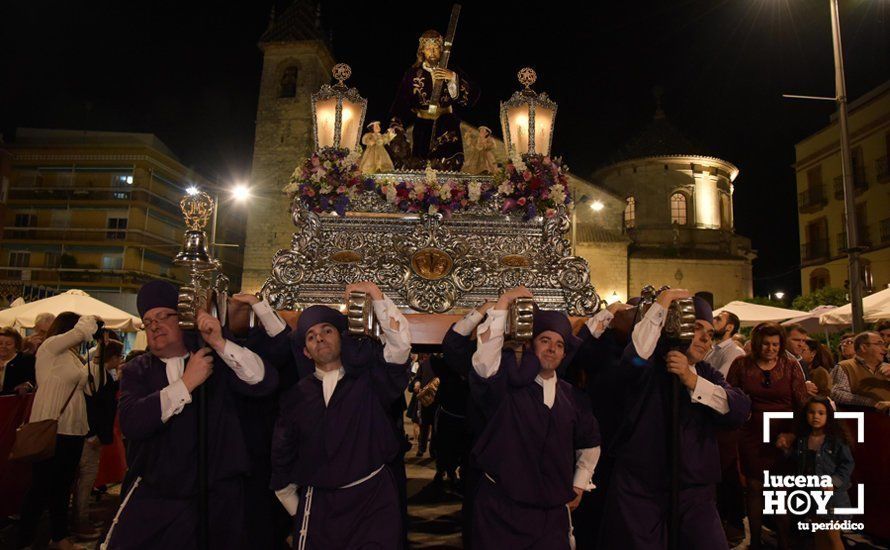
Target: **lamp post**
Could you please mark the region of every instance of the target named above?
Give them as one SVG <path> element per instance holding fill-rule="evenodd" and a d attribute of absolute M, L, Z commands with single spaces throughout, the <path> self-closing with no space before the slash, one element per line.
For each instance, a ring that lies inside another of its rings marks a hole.
<path fill-rule="evenodd" d="M 316 151 L 324 149 L 336 149 L 359 150 L 361 131 L 367 107 L 367 100 L 361 97 L 356 88 L 348 88 L 344 82 L 353 74 L 349 66 L 341 63 L 333 66 L 332 73 L 337 82 L 335 85 L 325 84 L 311 97 L 313 136 Z"/>
<path fill-rule="evenodd" d="M 853 330 L 858 333 L 865 329 L 862 299 L 862 276 L 859 259 L 859 254 L 864 248 L 860 246 L 853 183 L 852 157 L 850 149 L 847 115 L 847 100 L 844 71 L 843 50 L 841 40 L 838 0 L 829 0 L 832 35 L 836 93 L 834 97 L 827 97 L 804 95 L 783 94 L 783 97 L 789 98 L 833 101 L 837 104 L 840 135 L 841 166 L 844 197 L 845 228 L 847 237 L 848 275 Z"/>
<path fill-rule="evenodd" d="M 859 257 L 861 250 L 859 245 L 858 226 L 855 207 L 855 199 L 853 184 L 852 158 L 850 148 L 847 115 L 847 100 L 844 71 L 844 64 L 840 30 L 838 0 L 829 0 L 831 16 L 837 107 L 840 132 L 840 143 L 845 215 L 847 238 L 847 250 L 849 261 L 848 269 L 850 285 L 852 323 L 854 332 L 859 333 L 865 329 L 863 314 L 862 287 Z"/>
<path fill-rule="evenodd" d="M 523 90 L 515 92 L 507 102 L 501 102 L 500 111 L 503 136 L 508 158 L 517 155 L 535 155 L 548 156 L 550 152 L 557 109 L 557 104 L 548 98 L 546 93 L 538 93 L 531 89 L 537 78 L 535 71 L 527 67 L 520 70 L 517 75 L 519 82 L 524 86 Z"/>

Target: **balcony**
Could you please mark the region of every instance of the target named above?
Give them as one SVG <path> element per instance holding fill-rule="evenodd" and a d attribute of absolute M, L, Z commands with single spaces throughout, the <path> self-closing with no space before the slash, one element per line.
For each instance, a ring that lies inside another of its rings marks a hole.
<path fill-rule="evenodd" d="M 885 183 L 890 182 L 890 161 L 888 161 L 888 156 L 879 157 L 875 162 L 876 180 L 877 178 L 878 183 Z"/>
<path fill-rule="evenodd" d="M 862 226 L 858 228 L 858 238 L 860 247 L 869 247 L 872 245 L 871 236 L 872 233 L 869 226 Z M 837 234 L 837 247 L 839 253 L 843 253 L 848 247 L 847 236 L 846 230 Z"/>
<path fill-rule="evenodd" d="M 9 191 L 8 201 L 12 203 L 18 201 L 26 203 L 30 206 L 42 202 L 71 202 L 110 203 L 121 202 L 122 206 L 129 202 L 143 202 L 179 219 L 182 215 L 178 204 L 147 190 L 136 187 L 64 187 L 14 186 Z M 96 207 L 108 207 L 107 203 Z"/>
<path fill-rule="evenodd" d="M 55 244 L 94 244 L 99 243 L 114 246 L 146 246 L 172 250 L 180 245 L 179 241 L 138 229 L 77 228 L 33 227 L 25 228 L 13 226 L 3 228 L 3 241 L 8 242 L 47 242 Z"/>
<path fill-rule="evenodd" d="M 44 286 L 48 288 L 56 288 L 72 286 L 84 287 L 109 288 L 116 287 L 120 289 L 127 288 L 134 291 L 147 282 L 157 279 L 164 279 L 178 284 L 176 280 L 156 274 L 141 271 L 127 270 L 72 268 L 60 268 L 52 269 L 44 268 L 0 267 L 0 278 L 10 281 L 22 281 L 26 284 Z"/>
<path fill-rule="evenodd" d="M 855 170 L 853 176 L 853 187 L 855 195 L 857 196 L 868 189 L 868 184 L 866 180 L 864 170 Z M 839 200 L 844 200 L 843 181 L 842 175 L 834 178 L 834 197 Z"/>
<path fill-rule="evenodd" d="M 812 185 L 808 190 L 799 193 L 798 202 L 800 213 L 812 213 L 818 211 L 827 205 L 827 198 L 822 185 Z"/>
<path fill-rule="evenodd" d="M 827 259 L 829 256 L 829 242 L 827 238 L 823 240 L 815 240 L 801 245 L 801 255 L 802 261 L 813 261 L 823 259 Z"/>

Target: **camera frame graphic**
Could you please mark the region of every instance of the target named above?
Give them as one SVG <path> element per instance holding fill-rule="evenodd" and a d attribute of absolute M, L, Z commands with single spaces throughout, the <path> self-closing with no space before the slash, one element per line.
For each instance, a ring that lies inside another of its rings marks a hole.
<path fill-rule="evenodd" d="M 770 422 L 775 419 L 794 419 L 794 412 L 780 411 L 782 412 L 763 412 L 763 443 L 771 443 L 770 430 Z M 865 424 L 864 421 L 864 412 L 844 412 L 836 411 L 833 416 L 838 419 L 855 419 L 857 423 L 857 443 L 864 443 Z M 842 515 L 860 515 L 864 514 L 864 485 L 860 483 L 857 486 L 857 506 L 848 508 L 835 508 L 835 514 Z"/>

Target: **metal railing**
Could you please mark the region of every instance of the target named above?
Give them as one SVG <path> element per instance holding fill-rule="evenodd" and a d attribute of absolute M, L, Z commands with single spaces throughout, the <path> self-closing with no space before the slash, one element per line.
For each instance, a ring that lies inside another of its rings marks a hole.
<path fill-rule="evenodd" d="M 879 183 L 885 183 L 890 182 L 890 162 L 888 162 L 888 156 L 886 155 L 875 160 L 875 164 L 876 178 Z"/>
<path fill-rule="evenodd" d="M 15 226 L 3 227 L 4 241 L 50 241 L 56 243 L 75 243 L 79 242 L 90 243 L 107 243 L 115 246 L 132 245 L 141 245 L 165 247 L 172 247 L 179 246 L 179 241 L 160 235 L 139 229 L 94 228 L 21 227 Z"/>
<path fill-rule="evenodd" d="M 181 218 L 181 211 L 178 204 L 161 196 L 142 188 L 128 186 L 124 187 L 117 186 L 89 187 L 51 187 L 29 186 L 14 186 L 9 189 L 8 201 L 63 201 L 78 202 L 83 201 L 96 202 L 103 201 L 114 202 L 119 201 L 123 202 L 137 201 L 146 203 L 177 218 Z"/>
<path fill-rule="evenodd" d="M 829 258 L 829 243 L 828 239 L 821 239 L 819 240 L 815 240 L 801 245 L 801 257 L 803 261 L 809 261 L 818 259 Z"/>
<path fill-rule="evenodd" d="M 860 169 L 853 172 L 853 186 L 854 194 L 858 194 L 868 189 L 868 183 L 866 179 L 864 170 Z M 841 200 L 844 198 L 843 183 L 842 175 L 834 178 L 834 194 L 836 199 Z"/>
<path fill-rule="evenodd" d="M 800 212 L 814 212 L 824 207 L 827 203 L 827 198 L 822 185 L 811 185 L 808 190 L 799 193 L 798 202 Z"/>

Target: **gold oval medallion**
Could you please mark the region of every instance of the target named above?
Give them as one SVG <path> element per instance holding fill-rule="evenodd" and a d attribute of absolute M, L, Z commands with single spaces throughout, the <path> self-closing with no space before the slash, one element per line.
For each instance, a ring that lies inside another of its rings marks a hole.
<path fill-rule="evenodd" d="M 441 250 L 434 248 L 426 248 L 415 252 L 411 258 L 411 264 L 413 271 L 422 277 L 429 280 L 435 280 L 440 279 L 449 274 L 453 266 L 453 262 L 450 256 Z"/>
<path fill-rule="evenodd" d="M 500 257 L 499 261 L 501 265 L 508 267 L 521 268 L 525 268 L 530 266 L 530 260 L 526 256 L 520 255 L 506 255 Z"/>
<path fill-rule="evenodd" d="M 362 258 L 360 254 L 352 250 L 341 250 L 331 255 L 330 259 L 332 262 L 344 264 L 352 263 L 356 263 L 360 262 Z"/>

